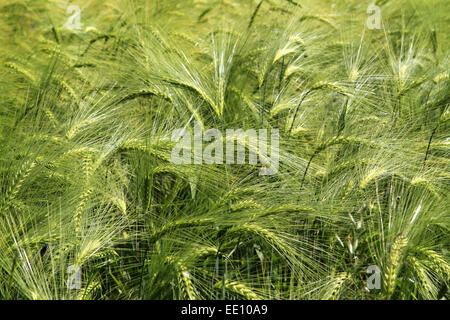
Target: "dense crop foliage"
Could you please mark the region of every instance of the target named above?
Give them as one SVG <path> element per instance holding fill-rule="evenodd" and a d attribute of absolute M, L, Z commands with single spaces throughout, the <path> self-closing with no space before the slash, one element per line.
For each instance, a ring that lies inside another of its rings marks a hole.
<path fill-rule="evenodd" d="M 83 1 L 3 0 L 0 5 L 0 299 L 437 299 L 448 298 L 449 273 L 449 88 L 448 14 L 450 2 L 445 0 L 390 1 L 212 0 Z M 171 160 L 173 130 L 180 128 L 192 129 L 194 121 L 204 128 L 280 129 L 280 172 L 267 177 L 259 174 L 260 164 L 175 165 Z M 381 8 L 381 29 L 367 29 L 367 7 L 374 3 Z M 80 6 L 80 29 L 63 27 L 71 14 L 66 11 L 70 4 Z M 381 271 L 381 288 L 369 289 L 367 267 L 376 265 Z M 82 272 L 79 289 L 67 285 L 70 269 Z"/>

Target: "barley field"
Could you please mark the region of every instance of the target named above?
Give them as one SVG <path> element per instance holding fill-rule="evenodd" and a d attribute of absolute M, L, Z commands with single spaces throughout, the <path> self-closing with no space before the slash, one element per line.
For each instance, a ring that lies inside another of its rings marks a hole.
<path fill-rule="evenodd" d="M 169 300 L 173 299 L 356 300 L 445 300 L 449 298 L 450 157 L 449 1 L 443 0 L 126 0 L 120 1 L 2 0 L 0 4 L 0 300 L 80 299 L 85 300 Z M 243 129 L 237 135 L 236 150 L 244 151 L 243 161 L 225 161 L 225 145 L 236 142 L 224 134 L 231 129 Z M 181 147 L 176 132 L 186 134 L 188 144 L 198 131 L 203 135 L 201 150 Z M 244 138 L 251 131 L 267 130 L 269 137 L 258 141 Z M 176 163 L 173 150 L 177 150 L 195 161 Z M 213 151 L 215 161 L 201 160 L 203 149 Z M 263 171 L 274 164 L 277 170 Z M 278 140 L 269 139 L 276 131 Z M 214 142 L 207 137 L 215 132 Z"/>

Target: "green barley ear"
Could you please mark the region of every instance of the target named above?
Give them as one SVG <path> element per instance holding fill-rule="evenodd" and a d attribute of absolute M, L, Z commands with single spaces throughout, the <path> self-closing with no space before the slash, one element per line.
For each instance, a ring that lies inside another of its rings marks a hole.
<path fill-rule="evenodd" d="M 426 259 L 424 263 L 426 263 L 430 268 L 431 269 L 438 273 L 445 281 L 449 281 L 450 279 L 450 268 L 449 264 L 443 256 L 439 254 L 435 251 L 431 249 L 425 248 L 416 248 L 416 251 Z"/>
<path fill-rule="evenodd" d="M 72 100 L 74 102 L 78 105 L 79 99 L 73 88 L 65 81 L 59 78 L 54 78 L 54 81 L 66 91 L 69 96 Z"/>
<path fill-rule="evenodd" d="M 382 167 L 375 167 L 371 169 L 363 176 L 363 177 L 360 182 L 360 187 L 359 185 L 360 190 L 364 190 L 371 182 L 377 179 L 386 174 L 386 170 Z"/>
<path fill-rule="evenodd" d="M 245 104 L 248 108 L 255 119 L 258 119 L 259 117 L 259 111 L 256 105 L 251 101 L 249 97 L 246 96 L 243 92 L 239 90 L 235 87 L 230 87 L 231 91 L 239 97 Z"/>
<path fill-rule="evenodd" d="M 3 64 L 5 65 L 4 66 L 12 70 L 23 75 L 31 81 L 32 83 L 36 81 L 36 78 L 27 70 L 20 66 L 15 63 L 11 62 L 7 62 Z"/>
<path fill-rule="evenodd" d="M 314 91 L 312 90 L 328 89 L 339 93 L 346 96 L 351 96 L 351 94 L 349 91 L 342 87 L 330 82 L 324 81 L 319 81 L 312 86 L 311 90 Z"/>
<path fill-rule="evenodd" d="M 319 15 L 303 15 L 299 20 L 300 22 L 310 20 L 315 20 L 325 24 L 332 28 L 336 30 L 337 28 L 335 24 L 331 21 L 324 17 Z"/>
<path fill-rule="evenodd" d="M 258 4 L 253 12 L 248 25 L 247 29 L 251 29 L 252 26 L 257 14 L 260 9 L 261 6 L 264 1 L 265 0 L 261 0 Z"/>
<path fill-rule="evenodd" d="M 230 281 L 226 280 L 224 284 L 222 280 L 216 283 L 215 288 L 221 289 L 225 288 L 225 289 L 237 294 L 242 298 L 246 299 L 247 300 L 260 300 L 261 298 L 255 291 L 250 288 L 243 283 L 242 282 L 234 281 Z"/>
<path fill-rule="evenodd" d="M 42 109 L 47 117 L 48 117 L 51 123 L 54 128 L 58 127 L 59 123 L 55 116 L 51 111 L 50 109 L 46 107 L 42 107 Z"/>
<path fill-rule="evenodd" d="M 170 264 L 174 266 L 178 275 L 179 282 L 181 286 L 181 291 L 183 291 L 186 295 L 189 300 L 197 300 L 198 294 L 193 283 L 192 279 L 192 275 L 189 271 L 187 266 L 183 262 L 182 260 L 175 260 L 173 256 L 168 256 L 167 260 Z"/>
<path fill-rule="evenodd" d="M 100 290 L 101 288 L 101 283 L 98 281 L 91 281 L 87 287 L 84 287 L 79 290 L 77 296 L 76 300 L 91 300 L 93 299 L 93 295 L 96 290 Z"/>
<path fill-rule="evenodd" d="M 180 229 L 187 229 L 191 228 L 212 225 L 214 222 L 214 220 L 210 218 L 192 218 L 188 219 L 181 219 L 177 221 L 167 223 L 163 226 L 151 234 L 148 241 L 152 243 L 156 241 L 165 236 L 165 235 Z"/>
<path fill-rule="evenodd" d="M 337 276 L 327 283 L 327 286 L 325 292 L 321 298 L 323 300 L 337 300 L 340 298 L 340 294 L 342 293 L 346 281 L 350 279 L 350 275 L 346 272 L 342 272 L 337 275 Z"/>
<path fill-rule="evenodd" d="M 403 235 L 399 235 L 392 245 L 387 261 L 387 265 L 386 269 L 385 278 L 384 277 L 385 283 L 386 295 L 387 299 L 391 298 L 395 290 L 397 284 L 397 280 L 398 274 L 401 268 L 403 263 L 402 261 L 405 249 L 408 243 L 408 239 Z"/>
<path fill-rule="evenodd" d="M 447 72 L 443 73 L 441 73 L 435 76 L 433 80 L 433 81 L 435 84 L 439 84 L 441 82 L 445 81 L 449 79 L 449 76 Z"/>
<path fill-rule="evenodd" d="M 81 225 L 83 213 L 85 210 L 86 206 L 93 191 L 93 189 L 91 188 L 87 188 L 80 196 L 78 205 L 75 211 L 73 219 L 75 226 L 75 231 L 78 235 L 79 234 L 81 230 Z"/>
<path fill-rule="evenodd" d="M 6 194 L 0 203 L 0 209 L 3 202 L 4 203 L 8 203 L 8 201 L 11 201 L 16 197 L 22 186 L 25 181 L 30 174 L 32 170 L 35 166 L 37 161 L 33 161 L 29 160 L 22 164 L 22 165 L 15 175 L 6 192 Z"/>
<path fill-rule="evenodd" d="M 119 103 L 121 103 L 138 98 L 139 97 L 150 97 L 155 96 L 160 97 L 165 100 L 171 103 L 173 103 L 173 102 L 172 98 L 168 94 L 161 91 L 157 89 L 142 89 L 138 91 L 137 92 L 131 93 L 120 99 Z"/>
<path fill-rule="evenodd" d="M 428 270 L 426 266 L 420 260 L 415 257 L 409 257 L 409 260 L 412 266 L 418 282 L 420 287 L 419 291 L 421 295 L 426 299 L 435 299 L 438 290 L 431 278 Z"/>

